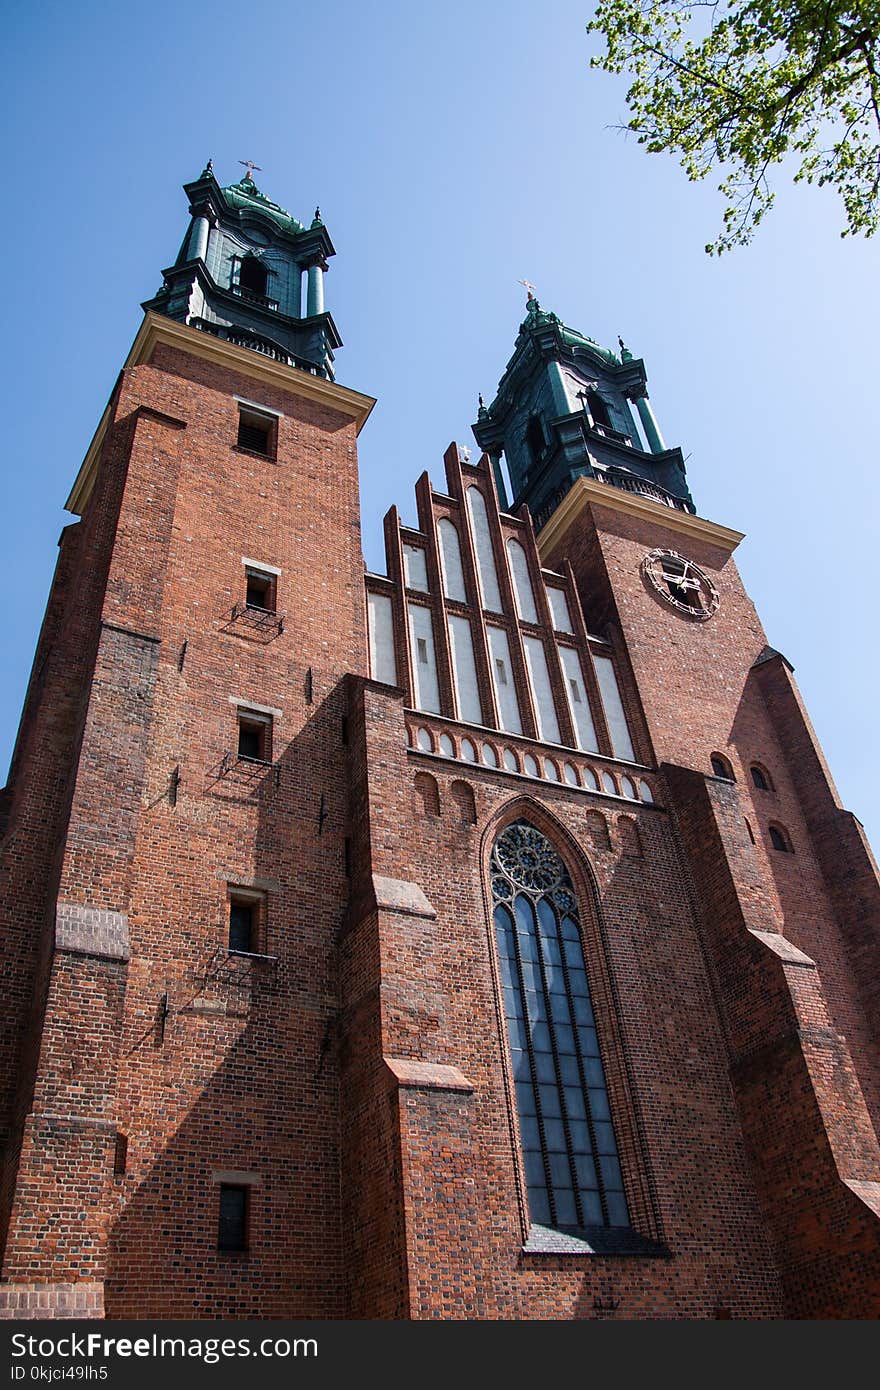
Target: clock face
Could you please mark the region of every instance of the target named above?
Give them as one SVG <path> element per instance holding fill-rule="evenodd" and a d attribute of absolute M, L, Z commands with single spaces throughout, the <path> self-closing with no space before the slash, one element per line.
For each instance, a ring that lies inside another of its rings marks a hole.
<path fill-rule="evenodd" d="M 655 549 L 645 556 L 641 567 L 644 578 L 662 599 L 681 613 L 697 621 L 705 621 L 712 617 L 720 603 L 718 591 L 704 571 L 683 556 L 671 550 Z"/>

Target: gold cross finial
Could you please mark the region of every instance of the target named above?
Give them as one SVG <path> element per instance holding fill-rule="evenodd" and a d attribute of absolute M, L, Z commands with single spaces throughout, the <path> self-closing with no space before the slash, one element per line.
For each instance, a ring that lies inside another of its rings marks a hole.
<path fill-rule="evenodd" d="M 246 171 L 245 178 L 253 181 L 252 176 L 252 171 L 262 172 L 261 166 L 257 166 L 254 162 L 249 160 L 247 161 L 239 160 L 238 162 L 246 167 Z"/>
<path fill-rule="evenodd" d="M 526 279 L 521 279 L 517 281 L 526 288 L 528 293 L 528 299 L 531 300 L 535 298 L 535 292 L 537 287 Z"/>

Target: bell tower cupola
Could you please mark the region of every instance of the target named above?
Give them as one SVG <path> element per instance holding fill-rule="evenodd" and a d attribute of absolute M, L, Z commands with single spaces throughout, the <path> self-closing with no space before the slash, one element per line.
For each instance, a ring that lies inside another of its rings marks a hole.
<path fill-rule="evenodd" d="M 630 492 L 639 493 L 681 511 L 694 512 L 680 449 L 666 447 L 649 401 L 644 363 L 619 342 L 619 356 L 564 324 L 555 313 L 544 311 L 530 290 L 526 314 L 493 402 L 487 408 L 482 401 L 473 431 L 479 445 L 493 459 L 502 497 L 504 491 L 498 464 L 503 453 L 514 493 L 512 510 L 526 503 L 539 530 L 578 476 L 586 476 Z"/>
<path fill-rule="evenodd" d="M 306 226 L 259 190 L 252 175 L 258 167 L 248 162 L 243 178 L 225 188 L 218 185 L 211 160 L 197 180 L 184 186 L 190 205 L 190 222 L 174 266 L 165 270 L 162 288 L 144 307 L 288 364 L 332 380 L 334 351 L 342 342 L 332 317 L 325 309 L 323 278 L 335 250 L 317 208 L 310 226 Z"/>

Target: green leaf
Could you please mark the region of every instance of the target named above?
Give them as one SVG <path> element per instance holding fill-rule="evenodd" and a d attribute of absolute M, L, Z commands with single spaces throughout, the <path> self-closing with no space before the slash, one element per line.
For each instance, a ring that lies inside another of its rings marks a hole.
<path fill-rule="evenodd" d="M 586 31 L 604 36 L 605 52 L 591 59 L 591 67 L 630 76 L 628 128 L 649 153 L 676 153 L 690 180 L 700 180 L 717 168 L 725 175 L 719 189 L 727 205 L 718 238 L 705 247 L 709 255 L 747 244 L 774 200 L 769 180 L 786 159 L 800 157 L 793 180 L 835 187 L 843 204 L 847 224 L 841 234 L 874 234 L 880 219 L 880 0 L 677 0 L 601 0 Z"/>

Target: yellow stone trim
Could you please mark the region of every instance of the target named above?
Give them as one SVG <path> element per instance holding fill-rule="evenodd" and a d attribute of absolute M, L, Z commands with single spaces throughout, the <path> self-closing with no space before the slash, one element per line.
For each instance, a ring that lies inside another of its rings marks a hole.
<path fill-rule="evenodd" d="M 109 422 L 111 403 L 108 402 L 64 507 L 69 512 L 81 516 L 93 489 L 97 473 L 97 463 L 103 444 Z"/>
<path fill-rule="evenodd" d="M 229 368 L 256 380 L 279 388 L 290 394 L 322 404 L 352 419 L 359 434 L 375 403 L 374 398 L 313 375 L 301 369 L 288 366 L 197 329 L 150 311 L 146 315 L 124 365 L 124 369 L 148 362 L 157 344 L 164 344 Z M 65 506 L 68 511 L 80 516 L 94 485 L 98 461 L 110 418 L 111 406 L 108 402 Z"/>
<path fill-rule="evenodd" d="M 585 477 L 579 477 L 537 536 L 539 553 L 545 561 L 581 514 L 588 506 L 600 506 L 650 521 L 667 529 L 707 543 L 732 553 L 744 537 L 743 533 L 696 516 L 670 508 L 661 503 Z"/>

